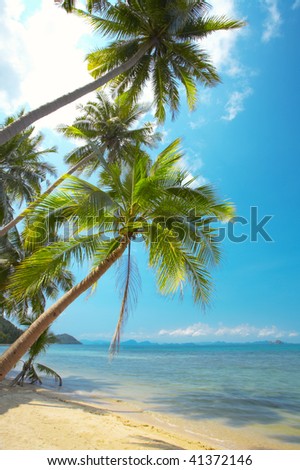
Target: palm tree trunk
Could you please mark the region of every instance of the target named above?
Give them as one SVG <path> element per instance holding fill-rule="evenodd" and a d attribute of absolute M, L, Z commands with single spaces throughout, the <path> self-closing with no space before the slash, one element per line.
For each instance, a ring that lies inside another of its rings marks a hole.
<path fill-rule="evenodd" d="M 16 364 L 38 338 L 66 308 L 84 292 L 88 289 L 105 274 L 105 273 L 122 255 L 126 249 L 129 242 L 127 238 L 122 240 L 119 246 L 105 259 L 84 279 L 66 293 L 57 301 L 33 322 L 27 330 L 6 350 L 0 358 L 0 382 L 4 379 L 7 374 Z"/>
<path fill-rule="evenodd" d="M 53 101 L 42 106 L 28 113 L 0 131 L 0 146 L 28 127 L 36 121 L 73 102 L 87 94 L 94 91 L 119 75 L 127 71 L 137 63 L 152 46 L 156 40 L 152 39 L 141 46 L 141 47 L 131 58 L 121 65 L 110 71 L 103 76 L 86 85 L 58 98 Z"/>
<path fill-rule="evenodd" d="M 28 213 L 34 209 L 38 205 L 61 183 L 69 176 L 76 172 L 78 168 L 87 163 L 91 159 L 95 152 L 93 152 L 88 155 L 75 165 L 69 170 L 57 179 L 52 185 L 48 187 L 46 191 L 41 195 L 27 207 L 16 217 L 7 224 L 0 229 L 0 237 L 4 236 L 10 229 L 14 227 L 28 215 Z M 100 152 L 106 148 L 105 143 L 100 147 L 99 152 Z"/>

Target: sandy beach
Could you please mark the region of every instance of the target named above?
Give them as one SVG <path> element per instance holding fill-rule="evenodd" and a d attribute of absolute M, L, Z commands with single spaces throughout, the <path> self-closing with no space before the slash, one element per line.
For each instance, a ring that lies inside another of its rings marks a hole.
<path fill-rule="evenodd" d="M 9 380 L 0 384 L 0 450 L 139 450 L 189 450 L 238 449 L 299 449 L 298 438 L 294 430 L 293 435 L 280 422 L 269 427 L 267 431 L 265 426 L 254 423 L 241 427 L 228 426 L 225 422 L 204 419 L 200 420 L 185 420 L 175 415 L 149 411 L 144 403 L 100 395 L 89 394 L 89 399 L 86 394 L 65 392 L 61 389 L 40 387 L 29 385 L 11 387 Z M 283 435 L 285 439 L 275 439 Z"/>
<path fill-rule="evenodd" d="M 85 449 L 90 450 L 105 449 L 109 450 L 142 449 L 162 450 L 189 449 L 210 449 L 213 448 L 200 442 L 188 439 L 182 435 L 173 434 L 148 422 L 147 417 L 143 418 L 140 411 L 134 409 L 124 402 L 112 400 L 108 409 L 103 409 L 93 405 L 73 401 L 62 397 L 59 393 L 28 385 L 22 387 L 11 387 L 7 381 L 0 385 L 0 450 L 22 450 L 29 449 L 33 450 L 48 449 L 66 450 Z"/>

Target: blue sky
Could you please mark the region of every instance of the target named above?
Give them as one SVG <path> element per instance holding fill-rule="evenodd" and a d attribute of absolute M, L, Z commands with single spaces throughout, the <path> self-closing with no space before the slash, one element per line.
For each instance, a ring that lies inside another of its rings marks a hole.
<path fill-rule="evenodd" d="M 300 71 L 298 48 L 299 38 L 300 1 L 286 0 L 229 0 L 221 1 L 215 0 L 213 12 L 246 19 L 249 25 L 242 31 L 220 33 L 205 44 L 221 74 L 223 83 L 216 88 L 207 90 L 199 89 L 199 104 L 195 113 L 189 113 L 184 103 L 176 122 L 167 121 L 164 127 L 164 145 L 180 135 L 186 153 L 185 162 L 193 174 L 199 175 L 200 181 L 212 183 L 220 195 L 233 201 L 236 206 L 237 215 L 249 220 L 250 208 L 257 207 L 259 220 L 268 215 L 273 216 L 265 227 L 273 242 L 267 242 L 259 235 L 257 241 L 250 241 L 250 225 L 235 224 L 234 230 L 237 235 L 246 234 L 248 239 L 242 243 L 234 243 L 227 238 L 223 244 L 223 260 L 212 272 L 215 287 L 211 304 L 205 313 L 193 304 L 191 292 L 187 289 L 183 300 L 165 298 L 158 294 L 153 273 L 147 268 L 147 260 L 142 245 L 134 248 L 142 279 L 142 289 L 137 307 L 129 319 L 124 332 L 124 338 L 146 339 L 163 342 L 208 341 L 243 341 L 280 339 L 299 343 L 300 331 L 299 302 L 299 250 L 298 246 L 299 220 L 299 121 L 300 97 L 299 93 Z M 14 112 L 22 105 L 32 108 L 90 80 L 83 59 L 86 51 L 100 43 L 100 38 L 89 35 L 89 26 L 55 8 L 50 0 L 28 2 L 15 0 L 13 9 L 9 0 L 1 0 L 4 12 L 0 20 L 0 42 L 1 46 L 0 87 L 1 116 Z M 58 333 L 68 332 L 81 339 L 110 339 L 117 321 L 120 304 L 115 285 L 115 271 L 111 270 L 99 283 L 97 292 L 88 299 L 80 297 L 55 323 L 53 330 Z M 45 132 L 47 145 L 58 145 L 59 153 L 53 160 L 60 174 L 63 170 L 62 157 L 72 147 L 72 143 L 64 141 L 53 129 L 61 122 L 71 123 L 76 109 L 71 105 L 38 123 L 38 128 Z M 78 279 L 86 273 L 86 266 L 76 271 Z"/>

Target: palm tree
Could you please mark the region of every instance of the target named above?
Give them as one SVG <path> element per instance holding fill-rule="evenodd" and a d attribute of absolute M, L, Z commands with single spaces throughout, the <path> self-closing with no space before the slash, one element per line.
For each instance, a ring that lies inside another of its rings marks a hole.
<path fill-rule="evenodd" d="M 81 141 L 86 141 L 86 145 L 78 148 L 71 152 L 65 159 L 66 163 L 74 165 L 81 162 L 82 168 L 90 174 L 97 168 L 102 165 L 103 159 L 109 162 L 117 162 L 121 164 L 126 161 L 130 157 L 137 146 L 142 148 L 145 147 L 153 148 L 161 138 L 161 134 L 155 131 L 155 124 L 150 122 L 141 123 L 144 114 L 148 112 L 149 108 L 128 101 L 124 95 L 120 95 L 113 100 L 107 95 L 103 93 L 96 93 L 96 99 L 88 102 L 85 106 L 77 106 L 81 114 L 72 125 L 66 126 L 59 126 L 58 130 L 67 137 Z M 97 153 L 93 152 L 97 144 Z"/>
<path fill-rule="evenodd" d="M 73 275 L 62 265 L 60 270 L 56 273 L 52 279 L 48 279 L 33 295 L 24 296 L 19 302 L 15 302 L 9 287 L 9 278 L 24 259 L 30 255 L 25 249 L 16 227 L 8 233 L 8 235 L 0 239 L 0 316 L 13 317 L 17 319 L 19 324 L 27 327 L 44 311 L 46 304 L 46 299 L 50 299 L 55 300 L 60 290 L 67 291 L 73 286 Z M 37 357 L 40 353 L 45 351 L 50 343 L 54 341 L 55 337 L 46 329 L 40 337 L 33 344 L 29 350 L 29 356 L 23 363 L 22 369 L 12 383 L 12 385 L 16 384 L 23 385 L 24 380 L 30 380 L 31 384 L 37 382 L 42 383 L 38 373 L 39 372 L 52 376 L 61 385 L 62 381 L 60 376 L 50 368 L 40 363 L 35 363 Z"/>
<path fill-rule="evenodd" d="M 2 316 L 11 314 L 14 310 L 13 302 L 10 299 L 10 293 L 8 290 L 9 279 L 16 267 L 24 258 L 24 253 L 21 247 L 22 243 L 17 229 L 13 229 L 7 236 L 0 238 L 0 315 Z M 19 311 L 23 310 L 23 306 L 19 308 Z"/>
<path fill-rule="evenodd" d="M 140 120 L 147 109 L 137 104 L 129 103 L 124 103 L 124 97 L 120 96 L 114 102 L 106 95 L 97 93 L 96 100 L 78 108 L 82 113 L 71 126 L 60 126 L 60 130 L 65 136 L 87 142 L 84 146 L 77 148 L 68 155 L 65 161 L 71 165 L 70 169 L 50 185 L 45 192 L 20 213 L 17 217 L 13 218 L 11 213 L 8 221 L 4 219 L 7 223 L 0 229 L 0 238 L 26 217 L 29 210 L 33 210 L 38 204 L 68 177 L 76 172 L 89 171 L 90 175 L 106 157 L 107 161 L 116 161 L 116 158 L 120 162 L 128 157 L 135 146 L 142 146 L 153 147 L 160 138 L 160 134 L 154 131 L 154 125 L 148 122 L 138 126 Z M 22 139 L 22 135 L 0 147 L 0 155 L 3 155 L 3 165 L 9 170 L 8 146 L 15 150 L 14 140 Z M 31 155 L 25 156 L 19 152 L 18 163 L 18 169 L 22 169 L 22 157 L 26 161 Z M 32 165 L 32 173 L 38 177 L 36 165 Z M 1 159 L 0 161 L 0 177 L 1 175 Z M 1 194 L 1 179 L 0 181 L 0 196 Z M 94 152 L 97 145 L 97 153 Z"/>
<path fill-rule="evenodd" d="M 42 314 L 45 308 L 47 299 L 54 300 L 56 299 L 60 291 L 68 291 L 72 286 L 74 281 L 71 272 L 66 268 L 66 264 L 62 264 L 59 270 L 53 273 L 52 278 L 48 278 L 47 281 L 40 284 L 40 288 L 35 291 L 34 294 L 24 295 L 23 298 L 16 302 L 12 293 L 9 282 L 11 276 L 22 262 L 32 254 L 31 250 L 25 247 L 23 241 L 15 227 L 9 234 L 0 239 L 0 315 L 8 317 L 12 316 L 17 319 L 20 324 L 23 324 L 24 318 L 28 320 L 28 311 L 37 316 Z M 52 238 L 55 238 L 52 233 Z"/>
<path fill-rule="evenodd" d="M 131 259 L 131 245 L 141 236 L 149 253 L 149 265 L 156 270 L 158 287 L 163 294 L 173 294 L 187 283 L 191 285 L 195 302 L 208 303 L 211 284 L 207 269 L 211 263 L 218 262 L 220 254 L 214 231 L 210 225 L 211 219 L 225 220 L 232 216 L 232 205 L 219 201 L 211 187 L 205 186 L 193 188 L 193 180 L 177 165 L 182 155 L 178 139 L 160 153 L 156 161 L 152 165 L 148 156 L 143 152 L 138 153 L 122 170 L 117 163 L 106 164 L 101 173 L 100 184 L 104 190 L 78 178 L 73 177 L 59 190 L 48 197 L 33 213 L 31 223 L 40 228 L 50 222 L 58 230 L 66 220 L 71 223 L 76 217 L 78 224 L 73 236 L 67 241 L 58 241 L 47 246 L 37 247 L 33 255 L 22 263 L 12 277 L 12 294 L 18 302 L 25 295 L 34 295 L 60 268 L 61 264 L 76 260 L 80 263 L 87 258 L 93 261 L 93 268 L 88 275 L 44 312 L 0 358 L 0 381 L 37 339 L 72 302 L 95 284 L 116 261 L 127 251 L 126 271 L 121 309 L 118 323 L 112 343 L 112 349 L 117 348 L 123 324 L 127 316 L 134 275 Z M 36 245 L 37 241 L 25 232 L 25 243 Z"/>
<path fill-rule="evenodd" d="M 196 101 L 196 82 L 200 81 L 204 85 L 212 86 L 218 83 L 220 79 L 208 56 L 200 47 L 201 40 L 216 31 L 240 28 L 244 22 L 223 17 L 207 16 L 209 5 L 205 0 L 133 0 L 125 2 L 119 1 L 107 7 L 100 16 L 76 11 L 93 25 L 94 30 L 115 39 L 108 47 L 96 51 L 88 56 L 89 68 L 94 81 L 29 113 L 0 132 L 0 144 L 10 139 L 37 120 L 51 113 L 114 80 L 120 90 L 129 90 L 129 98 L 136 98 L 150 78 L 155 97 L 156 116 L 162 121 L 165 117 L 165 105 L 168 103 L 174 115 L 179 106 L 179 83 L 185 87 L 189 106 L 193 108 Z"/>
<path fill-rule="evenodd" d="M 0 315 L 4 317 L 15 317 L 21 326 L 29 326 L 44 311 L 47 299 L 55 300 L 60 290 L 64 292 L 69 290 L 73 284 L 73 275 L 62 265 L 60 270 L 56 273 L 52 279 L 48 279 L 33 295 L 24 296 L 19 302 L 15 302 L 9 287 L 9 278 L 20 264 L 30 253 L 26 252 L 20 236 L 15 227 L 8 235 L 0 239 Z M 54 341 L 55 337 L 47 328 L 40 337 L 33 344 L 29 350 L 29 356 L 23 363 L 22 370 L 16 377 L 12 383 L 22 385 L 24 381 L 28 379 L 32 383 L 38 382 L 42 384 L 38 371 L 53 377 L 61 386 L 62 382 L 61 377 L 52 369 L 42 364 L 35 362 L 38 355 L 46 350 L 48 345 Z"/>
<path fill-rule="evenodd" d="M 46 374 L 46 375 L 54 377 L 55 381 L 61 386 L 62 384 L 62 380 L 59 374 L 49 367 L 35 361 L 40 354 L 45 352 L 50 344 L 55 343 L 55 334 L 50 333 L 49 329 L 46 329 L 32 346 L 29 350 L 28 357 L 23 363 L 22 369 L 12 382 L 11 385 L 19 385 L 23 386 L 25 380 L 29 380 L 31 384 L 36 383 L 42 384 L 42 381 L 38 373 L 39 372 Z M 36 318 L 33 314 L 24 318 L 20 325 L 24 326 L 30 326 Z"/>
<path fill-rule="evenodd" d="M 55 176 L 54 166 L 42 160 L 45 154 L 56 152 L 55 147 L 42 149 L 43 137 L 40 133 L 34 135 L 34 128 L 31 127 L 0 147 L 0 224 L 12 225 L 12 229 L 0 237 L 0 315 L 16 315 L 20 321 L 29 310 L 37 314 L 41 313 L 45 310 L 46 298 L 55 299 L 60 289 L 66 291 L 72 287 L 73 279 L 71 273 L 64 268 L 53 277 L 36 295 L 28 297 L 24 296 L 21 302 L 15 303 L 10 291 L 8 284 L 9 277 L 23 260 L 31 254 L 30 250 L 26 249 L 15 225 L 21 218 L 13 219 L 14 207 L 25 202 L 29 203 L 40 195 L 42 182 L 48 183 L 47 176 Z M 4 125 L 14 121 L 16 117 L 12 116 L 6 119 Z M 24 111 L 20 111 L 19 116 L 23 115 Z"/>
<path fill-rule="evenodd" d="M 89 12 L 93 11 L 91 10 L 98 11 L 102 11 L 106 9 L 110 4 L 110 2 L 106 0 L 87 0 L 86 3 L 86 7 Z M 68 0 L 62 1 L 64 0 L 57 0 L 59 1 L 54 0 L 55 3 L 57 3 L 69 13 L 73 11 L 74 11 L 76 2 L 76 0 Z"/>
<path fill-rule="evenodd" d="M 47 181 L 47 176 L 55 176 L 55 171 L 53 166 L 43 160 L 43 156 L 57 151 L 54 147 L 42 150 L 41 146 L 43 142 L 43 138 L 41 134 L 33 135 L 34 131 L 33 126 L 13 138 L 8 142 L 0 146 L 0 225 L 7 224 L 13 219 L 13 209 L 12 204 L 20 203 L 20 206 L 24 202 L 29 203 L 35 199 L 41 192 L 41 183 Z M 6 119 L 3 126 L 5 126 L 16 121 L 19 117 L 24 115 L 24 111 L 21 111 L 16 117 L 12 116 Z M 0 233 L 0 236 L 4 234 Z"/>

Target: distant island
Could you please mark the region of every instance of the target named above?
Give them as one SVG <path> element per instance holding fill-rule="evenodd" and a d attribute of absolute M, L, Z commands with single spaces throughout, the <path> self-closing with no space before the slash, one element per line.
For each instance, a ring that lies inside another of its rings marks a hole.
<path fill-rule="evenodd" d="M 24 331 L 17 327 L 11 322 L 7 320 L 0 315 L 0 344 L 11 344 L 18 339 L 18 338 L 22 333 Z M 55 336 L 55 343 L 60 344 L 83 344 L 72 336 L 68 334 L 60 334 Z"/>
<path fill-rule="evenodd" d="M 60 334 L 55 336 L 56 339 L 55 343 L 58 344 L 82 344 L 82 343 L 72 336 L 68 334 Z"/>
<path fill-rule="evenodd" d="M 236 344 L 258 344 L 281 345 L 285 343 L 279 339 L 271 340 L 247 342 L 248 343 L 230 343 L 223 341 L 195 343 L 191 342 L 181 343 L 161 343 L 146 341 L 138 341 L 131 339 L 129 340 L 121 341 L 121 347 L 134 347 L 169 346 L 185 346 L 195 347 L 213 344 L 217 345 Z M 5 319 L 0 314 L 0 344 L 11 344 L 22 334 L 22 330 L 9 321 Z M 81 344 L 95 346 L 109 346 L 110 342 L 106 340 L 85 340 L 79 341 L 71 335 L 65 333 L 56 335 L 55 344 L 70 345 Z"/>
<path fill-rule="evenodd" d="M 196 342 L 188 342 L 178 343 L 180 342 L 168 343 L 155 342 L 147 341 L 138 341 L 131 339 L 129 340 L 121 341 L 121 348 L 132 347 L 158 346 L 163 347 L 168 347 L 172 346 L 181 347 L 179 346 L 186 347 L 188 346 L 198 348 L 196 347 L 203 346 L 211 345 L 220 346 L 228 345 L 230 346 L 234 344 L 237 345 L 281 345 L 286 343 L 278 339 L 272 341 L 272 340 L 251 341 L 245 342 L 234 342 L 218 341 Z M 110 342 L 106 340 L 98 339 L 100 340 L 94 340 L 82 339 L 82 344 L 88 346 L 109 346 Z"/>

